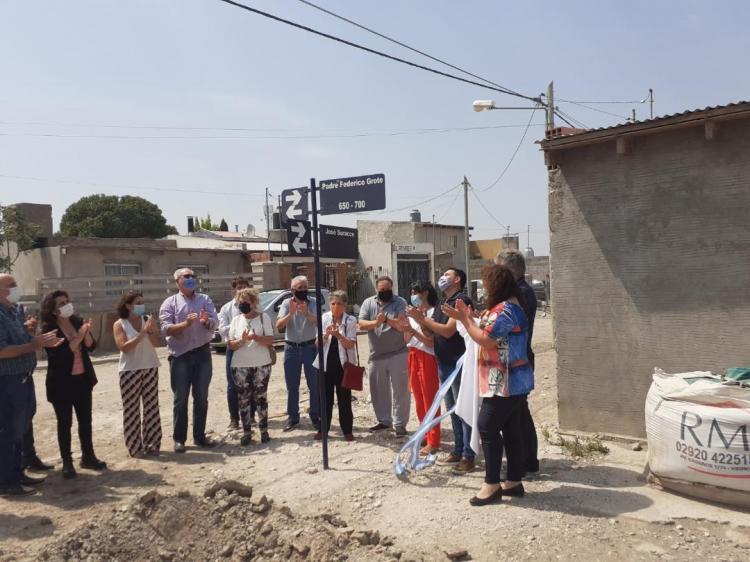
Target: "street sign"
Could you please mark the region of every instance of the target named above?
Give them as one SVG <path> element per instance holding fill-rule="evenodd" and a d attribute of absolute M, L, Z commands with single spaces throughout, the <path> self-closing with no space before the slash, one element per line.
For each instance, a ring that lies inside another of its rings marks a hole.
<path fill-rule="evenodd" d="M 303 188 L 290 189 L 282 191 L 281 196 L 282 203 L 281 212 L 281 219 L 283 226 L 295 221 L 306 221 L 309 210 L 307 193 L 308 189 L 303 187 Z"/>
<path fill-rule="evenodd" d="M 313 256 L 312 239 L 311 233 L 312 229 L 310 222 L 306 221 L 295 221 L 287 223 L 287 243 L 289 252 L 297 255 L 306 256 Z"/>
<path fill-rule="evenodd" d="M 333 226 L 319 225 L 320 233 L 321 256 L 327 258 L 354 259 L 358 259 L 358 231 L 355 229 Z"/>
<path fill-rule="evenodd" d="M 383 173 L 364 176 L 343 178 L 321 181 L 319 185 L 321 207 L 319 213 L 326 215 L 369 211 L 385 209 L 386 205 L 385 190 L 385 178 Z"/>

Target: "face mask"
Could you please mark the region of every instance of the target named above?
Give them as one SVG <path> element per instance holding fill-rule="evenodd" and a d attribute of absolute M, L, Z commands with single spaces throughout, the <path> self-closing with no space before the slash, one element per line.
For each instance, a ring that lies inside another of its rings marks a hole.
<path fill-rule="evenodd" d="M 422 305 L 422 300 L 420 296 L 417 294 L 413 294 L 415 295 L 411 295 L 411 302 L 414 307 L 418 307 Z"/>
<path fill-rule="evenodd" d="M 196 287 L 196 282 L 195 278 L 187 278 L 183 280 L 183 287 L 186 289 L 190 290 L 194 290 Z"/>
<path fill-rule="evenodd" d="M 441 291 L 445 291 L 447 289 L 451 286 L 452 282 L 450 278 L 446 276 L 442 276 L 438 281 L 438 287 Z"/>
<path fill-rule="evenodd" d="M 63 318 L 67 318 L 71 317 L 74 313 L 74 306 L 72 303 L 68 303 L 59 308 L 58 312 L 59 316 Z"/>
<path fill-rule="evenodd" d="M 6 298 L 9 302 L 13 304 L 17 303 L 20 299 L 22 295 L 22 291 L 21 287 L 16 286 L 8 289 L 9 293 Z"/>
<path fill-rule="evenodd" d="M 249 303 L 245 302 L 241 302 L 238 306 L 239 309 L 242 314 L 246 314 L 252 311 L 253 309 L 252 305 Z"/>
<path fill-rule="evenodd" d="M 303 301 L 307 299 L 308 295 L 308 290 L 304 289 L 306 290 L 295 290 L 294 293 L 295 298 L 301 301 Z"/>
<path fill-rule="evenodd" d="M 389 289 L 389 290 L 378 291 L 378 298 L 383 302 L 388 302 L 392 300 L 393 296 L 393 291 Z"/>
<path fill-rule="evenodd" d="M 139 316 L 143 316 L 145 313 L 145 304 L 135 304 L 132 311 L 134 315 Z"/>

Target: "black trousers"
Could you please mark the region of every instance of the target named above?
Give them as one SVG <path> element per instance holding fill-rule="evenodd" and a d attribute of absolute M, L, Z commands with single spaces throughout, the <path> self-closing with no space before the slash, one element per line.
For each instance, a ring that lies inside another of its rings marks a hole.
<path fill-rule="evenodd" d="M 83 457 L 94 457 L 94 451 L 92 437 L 92 388 L 85 375 L 71 377 L 70 385 L 65 396 L 53 402 L 57 420 L 57 430 L 60 453 L 63 461 L 72 461 L 71 440 L 71 432 L 74 410 L 78 426 L 78 433 Z"/>
<path fill-rule="evenodd" d="M 518 394 L 518 396 L 484 398 L 479 412 L 478 423 L 485 460 L 485 482 L 489 484 L 497 484 L 501 482 L 501 470 L 503 451 L 505 447 L 507 461 L 507 479 L 511 481 L 520 481 L 524 473 L 524 450 L 522 442 L 520 419 L 521 409 L 526 397 Z"/>
<path fill-rule="evenodd" d="M 341 384 L 343 380 L 343 369 L 338 365 L 331 365 L 325 373 L 325 384 L 327 416 L 326 422 L 328 431 L 330 431 L 333 411 L 333 401 L 335 392 L 338 405 L 339 421 L 343 435 L 351 434 L 353 429 L 352 395 L 350 389 L 344 388 Z"/>
<path fill-rule="evenodd" d="M 524 461 L 523 468 L 524 472 L 536 472 L 539 470 L 538 449 L 538 441 L 534 421 L 530 412 L 528 402 L 528 395 L 525 395 L 520 410 L 520 424 L 524 454 Z"/>

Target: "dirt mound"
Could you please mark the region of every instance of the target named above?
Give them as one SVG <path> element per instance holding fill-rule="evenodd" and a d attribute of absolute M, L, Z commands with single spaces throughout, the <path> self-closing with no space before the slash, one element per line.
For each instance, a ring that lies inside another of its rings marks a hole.
<path fill-rule="evenodd" d="M 38 559 L 52 561 L 65 560 L 110 561 L 156 560 L 160 561 L 215 560 L 239 561 L 252 560 L 309 560 L 332 561 L 355 560 L 382 561 L 401 560 L 402 552 L 394 547 L 392 539 L 372 530 L 355 530 L 334 513 L 314 517 L 296 515 L 286 506 L 277 506 L 266 496 L 252 497 L 252 488 L 234 481 L 223 481 L 209 487 L 201 498 L 184 491 L 165 497 L 152 490 L 128 505 L 117 507 L 109 518 L 90 521 L 44 548 Z"/>

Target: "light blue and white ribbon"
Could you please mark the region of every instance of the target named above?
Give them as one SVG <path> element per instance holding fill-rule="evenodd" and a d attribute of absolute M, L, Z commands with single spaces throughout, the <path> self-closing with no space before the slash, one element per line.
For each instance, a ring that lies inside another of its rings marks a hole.
<path fill-rule="evenodd" d="M 424 459 L 420 459 L 419 453 L 423 439 L 430 430 L 452 414 L 455 410 L 455 406 L 440 416 L 436 418 L 436 413 L 455 379 L 461 372 L 465 356 L 461 356 L 454 370 L 445 381 L 441 384 L 430 408 L 424 417 L 418 429 L 410 438 L 398 453 L 392 467 L 393 474 L 401 479 L 410 471 L 418 472 L 434 464 L 437 458 L 437 454 L 429 454 Z"/>

